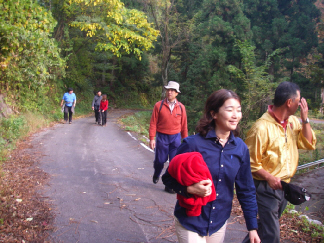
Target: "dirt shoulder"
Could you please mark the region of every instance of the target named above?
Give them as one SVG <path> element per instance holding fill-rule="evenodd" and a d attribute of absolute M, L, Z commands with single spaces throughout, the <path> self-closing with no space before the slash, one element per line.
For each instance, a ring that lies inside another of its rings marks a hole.
<path fill-rule="evenodd" d="M 12 152 L 10 158 L 2 164 L 2 172 L 0 180 L 0 190 L 1 194 L 0 201 L 0 242 L 45 242 L 49 231 L 53 229 L 51 225 L 55 216 L 51 211 L 51 206 L 42 199 L 44 199 L 40 193 L 42 187 L 47 181 L 50 176 L 37 167 L 41 153 L 31 153 L 32 148 L 29 137 L 22 142 L 18 144 L 17 149 Z"/>

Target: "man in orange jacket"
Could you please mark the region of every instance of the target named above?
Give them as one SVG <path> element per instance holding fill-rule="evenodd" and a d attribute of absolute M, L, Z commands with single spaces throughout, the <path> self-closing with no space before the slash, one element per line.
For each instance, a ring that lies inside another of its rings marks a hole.
<path fill-rule="evenodd" d="M 166 98 L 156 103 L 153 110 L 151 118 L 149 131 L 150 145 L 151 149 L 155 150 L 154 170 L 153 179 L 154 184 L 158 183 L 164 164 L 167 160 L 171 161 L 181 143 L 181 137 L 184 138 L 188 136 L 187 121 L 187 116 L 185 106 L 175 99 L 180 92 L 178 83 L 174 81 L 169 81 L 167 86 L 163 86 L 166 90 Z M 165 190 L 170 193 L 174 193 L 172 190 L 166 187 Z M 156 135 L 156 140 L 154 139 Z"/>

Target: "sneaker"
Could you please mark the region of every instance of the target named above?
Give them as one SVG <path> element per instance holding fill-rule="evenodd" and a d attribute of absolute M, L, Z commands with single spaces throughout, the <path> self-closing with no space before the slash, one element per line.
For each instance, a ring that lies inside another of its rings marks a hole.
<path fill-rule="evenodd" d="M 72 122 L 69 122 L 69 124 L 72 124 Z"/>

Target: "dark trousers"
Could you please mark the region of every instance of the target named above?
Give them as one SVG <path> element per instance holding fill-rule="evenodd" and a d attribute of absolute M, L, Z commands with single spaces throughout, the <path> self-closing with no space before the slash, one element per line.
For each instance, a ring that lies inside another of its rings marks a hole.
<path fill-rule="evenodd" d="M 280 243 L 280 228 L 279 219 L 285 208 L 287 204 L 287 200 L 284 197 L 284 192 L 281 190 L 273 190 L 266 181 L 254 180 L 255 185 L 256 189 L 256 196 L 258 207 L 259 220 L 258 221 L 258 234 L 260 238 L 262 243 Z M 250 243 L 248 234 L 243 241 L 243 243 Z"/>
<path fill-rule="evenodd" d="M 103 111 L 105 112 L 100 111 L 99 113 L 101 114 L 99 114 L 100 118 L 99 121 L 101 121 L 101 124 L 104 125 L 106 124 L 107 116 L 107 110 Z"/>
<path fill-rule="evenodd" d="M 72 118 L 73 114 L 72 110 L 72 106 L 70 107 L 65 105 L 64 110 L 64 120 L 67 122 L 69 118 L 69 122 L 72 122 Z"/>
<path fill-rule="evenodd" d="M 95 114 L 95 118 L 96 122 L 99 122 L 100 124 L 100 112 L 99 114 L 100 110 L 99 112 L 99 107 L 95 106 L 94 109 Z"/>
<path fill-rule="evenodd" d="M 170 162 L 176 154 L 177 148 L 180 146 L 181 142 L 181 135 L 180 133 L 172 135 L 163 134 L 161 133 L 157 133 L 156 136 L 155 161 L 154 159 L 154 177 L 159 177 L 164 167 L 164 163 L 169 159 Z"/>

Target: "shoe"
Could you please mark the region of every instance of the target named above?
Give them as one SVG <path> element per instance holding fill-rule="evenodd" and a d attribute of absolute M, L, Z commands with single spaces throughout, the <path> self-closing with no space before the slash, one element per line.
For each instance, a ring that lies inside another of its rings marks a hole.
<path fill-rule="evenodd" d="M 153 176 L 153 183 L 156 184 L 158 183 L 159 179 L 159 177 Z"/>
<path fill-rule="evenodd" d="M 171 194 L 175 194 L 176 193 L 173 189 L 169 188 L 166 186 L 165 187 L 165 191 Z"/>
<path fill-rule="evenodd" d="M 72 122 L 69 122 L 69 124 L 72 124 Z"/>

